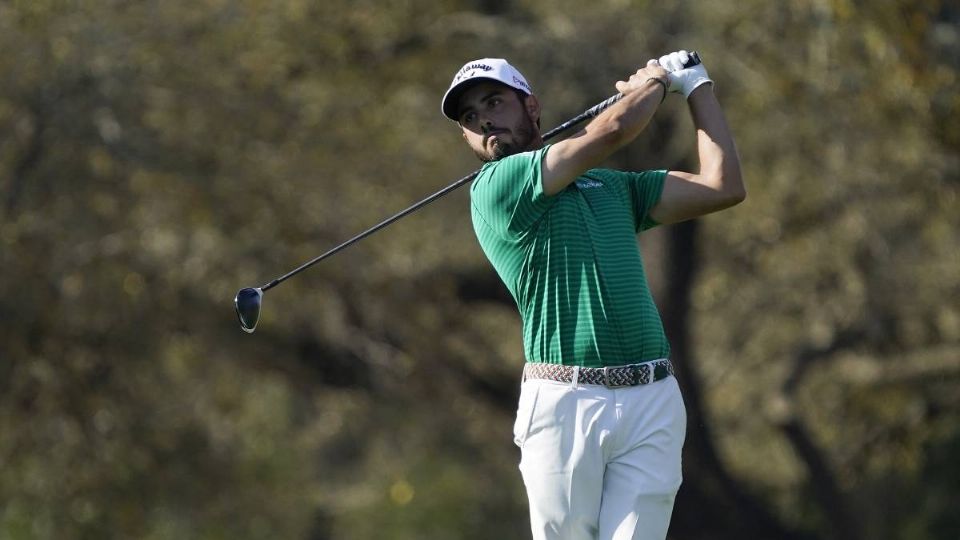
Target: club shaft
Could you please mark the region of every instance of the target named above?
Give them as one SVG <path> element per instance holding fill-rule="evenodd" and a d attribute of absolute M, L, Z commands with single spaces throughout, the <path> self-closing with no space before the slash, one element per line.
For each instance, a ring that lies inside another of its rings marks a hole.
<path fill-rule="evenodd" d="M 542 137 L 545 142 L 554 136 L 563 132 L 587 119 L 594 118 L 604 110 L 615 103 L 622 99 L 623 94 L 618 93 L 586 110 L 579 115 L 569 120 L 549 131 Z"/>
<path fill-rule="evenodd" d="M 334 247 L 317 257 L 305 263 L 299 267 L 261 287 L 265 291 L 271 288 L 357 242 L 415 211 L 446 195 L 474 179 L 480 171 L 477 170 L 462 178 L 450 185 L 366 230 Z"/>
<path fill-rule="evenodd" d="M 480 170 L 478 169 L 437 192 L 377 224 L 336 246 L 287 273 L 262 286 L 261 290 L 265 291 L 275 286 L 305 270 L 413 212 L 431 203 L 470 182 L 479 174 Z M 586 110 L 582 113 L 558 126 L 543 135 L 543 140 L 547 141 L 579 124 L 588 119 L 593 118 L 622 98 L 622 94 L 616 94 Z"/>
<path fill-rule="evenodd" d="M 480 170 L 478 169 L 437 192 L 336 246 L 317 257 L 305 263 L 286 274 L 262 286 L 260 290 L 265 291 L 275 286 L 374 233 L 407 215 L 431 203 L 470 182 L 479 174 Z M 591 107 L 575 117 L 561 124 L 543 135 L 543 140 L 546 141 L 564 132 L 588 119 L 593 118 L 612 105 L 622 99 L 623 95 L 619 93 Z M 684 66 L 688 67 L 700 63 L 700 57 L 696 52 L 692 52 L 690 60 Z"/>

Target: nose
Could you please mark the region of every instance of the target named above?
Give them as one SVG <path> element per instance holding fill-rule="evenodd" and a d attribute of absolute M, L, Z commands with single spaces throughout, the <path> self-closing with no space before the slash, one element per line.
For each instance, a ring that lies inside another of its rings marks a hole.
<path fill-rule="evenodd" d="M 493 126 L 491 121 L 487 119 L 483 119 L 485 120 L 481 120 L 480 125 L 481 132 L 485 135 L 489 133 L 492 130 Z"/>

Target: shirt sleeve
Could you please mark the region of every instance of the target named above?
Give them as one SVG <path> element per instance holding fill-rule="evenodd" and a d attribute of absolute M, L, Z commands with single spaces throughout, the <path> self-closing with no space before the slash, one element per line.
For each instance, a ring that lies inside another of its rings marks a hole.
<path fill-rule="evenodd" d="M 542 191 L 542 159 L 549 147 L 538 150 L 513 155 L 483 166 L 471 189 L 471 204 L 474 217 L 480 219 L 499 236 L 506 239 L 515 239 L 522 236 L 533 227 L 551 205 L 551 198 Z"/>
<path fill-rule="evenodd" d="M 667 172 L 666 170 L 655 170 L 628 173 L 626 181 L 629 188 L 637 231 L 644 231 L 660 224 L 650 217 L 649 213 L 660 201 Z"/>

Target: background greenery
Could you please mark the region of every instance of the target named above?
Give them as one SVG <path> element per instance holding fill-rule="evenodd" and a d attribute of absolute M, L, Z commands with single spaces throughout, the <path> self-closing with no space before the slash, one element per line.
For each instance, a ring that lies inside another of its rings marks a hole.
<path fill-rule="evenodd" d="M 643 235 L 651 279 L 672 340 L 690 415 L 685 474 L 670 535 L 676 540 L 749 538 L 954 539 L 960 531 L 960 215 L 960 91 L 960 9 L 938 0 L 649 1 L 263 0 L 20 0 L 0 4 L 0 538 L 479 539 L 527 537 L 526 504 L 510 434 L 522 352 L 516 311 L 473 240 L 464 189 L 268 293 L 258 333 L 246 336 L 237 326 L 231 302 L 237 288 L 261 284 L 478 167 L 454 127 L 439 114 L 439 98 L 463 61 L 482 56 L 506 56 L 527 75 L 544 104 L 547 129 L 615 92 L 612 85 L 651 57 L 680 48 L 700 50 L 737 137 L 750 197 L 731 211 Z M 609 164 L 629 168 L 695 167 L 694 132 L 681 99 L 670 97 L 642 137 Z"/>

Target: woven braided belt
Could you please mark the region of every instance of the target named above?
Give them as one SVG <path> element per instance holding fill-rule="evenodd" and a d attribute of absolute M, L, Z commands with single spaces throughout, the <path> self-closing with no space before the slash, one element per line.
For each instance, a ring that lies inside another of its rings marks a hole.
<path fill-rule="evenodd" d="M 674 370 L 670 360 L 665 359 L 648 362 L 623 366 L 596 368 L 576 367 L 556 364 L 538 363 L 528 363 L 524 365 L 523 376 L 524 380 L 533 379 L 549 380 L 567 383 L 572 382 L 575 372 L 579 369 L 577 380 L 579 384 L 601 385 L 612 388 L 649 384 L 674 375 Z"/>

